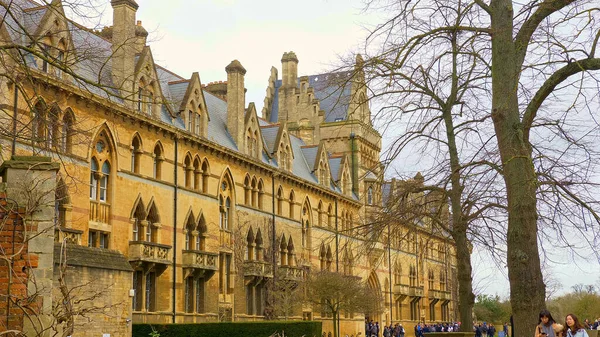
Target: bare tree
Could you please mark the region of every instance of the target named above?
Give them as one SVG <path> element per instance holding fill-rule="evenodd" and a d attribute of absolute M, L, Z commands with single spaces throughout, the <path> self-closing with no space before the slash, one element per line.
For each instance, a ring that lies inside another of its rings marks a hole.
<path fill-rule="evenodd" d="M 487 243 L 505 250 L 511 291 L 511 302 L 517 334 L 531 331 L 537 320 L 535 313 L 544 307 L 545 289 L 541 271 L 540 247 L 593 247 L 598 236 L 597 204 L 593 197 L 598 154 L 593 144 L 598 138 L 598 124 L 593 112 L 598 102 L 598 82 L 589 71 L 600 69 L 600 59 L 595 56 L 600 36 L 598 25 L 599 12 L 591 0 L 534 0 L 523 3 L 510 0 L 421 0 L 415 1 L 367 0 L 367 8 L 383 10 L 390 16 L 373 30 L 367 42 L 365 67 L 369 85 L 382 107 L 378 117 L 393 126 L 402 126 L 402 133 L 392 145 L 391 157 L 419 144 L 418 150 L 426 161 L 432 161 L 425 186 L 443 187 L 439 192 L 450 200 L 453 232 L 463 232 L 454 237 L 457 247 L 468 245 L 466 232 L 481 234 L 479 229 L 484 229 Z M 465 323 L 470 316 L 465 311 L 472 302 L 468 256 L 458 250 L 461 316 Z"/>
<path fill-rule="evenodd" d="M 339 333 L 337 323 L 340 318 L 340 314 L 346 311 L 352 313 L 359 312 L 376 314 L 380 312 L 380 307 L 381 299 L 358 277 L 348 276 L 337 272 L 322 271 L 311 274 L 307 282 L 306 301 L 316 307 L 321 307 L 321 312 L 331 314 L 333 325 L 334 337 L 338 337 Z"/>

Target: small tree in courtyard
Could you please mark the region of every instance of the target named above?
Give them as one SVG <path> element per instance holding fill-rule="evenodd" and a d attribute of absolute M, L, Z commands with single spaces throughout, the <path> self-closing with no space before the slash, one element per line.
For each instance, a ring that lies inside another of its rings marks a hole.
<path fill-rule="evenodd" d="M 378 313 L 380 309 L 379 303 L 381 302 L 377 295 L 358 277 L 345 275 L 336 272 L 323 271 L 310 275 L 306 283 L 306 300 L 310 303 L 316 306 L 320 306 L 322 313 L 331 314 L 333 326 L 334 337 L 339 337 L 338 324 L 341 312 L 349 312 L 353 313 L 360 312 Z"/>

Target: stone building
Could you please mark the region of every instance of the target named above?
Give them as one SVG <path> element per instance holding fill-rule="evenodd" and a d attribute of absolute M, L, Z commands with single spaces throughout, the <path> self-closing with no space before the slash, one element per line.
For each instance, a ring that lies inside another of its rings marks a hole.
<path fill-rule="evenodd" d="M 21 46 L 6 52 L 1 65 L 6 73 L 18 72 L 19 76 L 0 79 L 0 100 L 9 126 L 14 121 L 16 133 L 2 133 L 2 158 L 14 155 L 43 155 L 61 164 L 57 174 L 55 232 L 56 247 L 65 242 L 73 255 L 70 280 L 115 286 L 109 295 L 128 303 L 118 315 L 92 317 L 106 323 L 77 335 L 125 335 L 131 323 L 153 323 L 263 320 L 265 315 L 268 280 L 273 278 L 275 269 L 287 280 L 301 282 L 308 272 L 329 269 L 360 277 L 380 294 L 384 313 L 366 317 L 382 323 L 402 322 L 408 327 L 420 320 L 440 322 L 453 319 L 455 276 L 452 243 L 423 229 L 406 226 L 412 244 L 378 242 L 367 252 L 360 248 L 364 240 L 355 229 L 368 226 L 370 215 L 380 210 L 387 195 L 393 194 L 395 183 L 383 183 L 380 156 L 382 136 L 373 128 L 361 66 L 362 60 L 358 55 L 354 71 L 298 77 L 298 57 L 292 52 L 282 54 L 281 80 L 275 67 L 271 69 L 261 116 L 253 103 L 246 103 L 244 79 L 247 70 L 236 59 L 225 67 L 226 81 L 203 85 L 197 72 L 182 77 L 155 63 L 146 39 L 148 34 L 136 17 L 138 5 L 134 0 L 112 0 L 113 26 L 95 32 L 65 18 L 61 0 L 44 7 L 30 0 L 14 0 L 0 30 L 1 44 Z M 348 314 L 342 318 L 341 333 L 350 335 L 363 332 L 365 314 Z M 325 333 L 332 330 L 330 319 L 314 308 L 305 305 L 292 314 L 294 319 L 322 319 Z M 86 260 L 86 253 L 99 258 Z"/>

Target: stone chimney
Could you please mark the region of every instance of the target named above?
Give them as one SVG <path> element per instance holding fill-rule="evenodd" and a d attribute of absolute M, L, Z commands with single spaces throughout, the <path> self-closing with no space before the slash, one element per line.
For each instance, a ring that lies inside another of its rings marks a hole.
<path fill-rule="evenodd" d="M 135 44 L 136 54 L 137 54 L 141 53 L 146 45 L 148 33 L 142 25 L 142 21 L 138 20 L 136 23 L 135 30 Z"/>
<path fill-rule="evenodd" d="M 245 69 L 238 60 L 234 60 L 225 68 L 227 73 L 227 91 L 226 95 L 227 99 L 227 128 L 239 149 L 242 149 L 244 142 L 244 127 L 245 105 L 245 99 L 244 76 L 246 72 Z"/>
<path fill-rule="evenodd" d="M 295 53 L 291 51 L 288 53 L 284 53 L 281 60 L 282 64 L 282 87 L 288 88 L 290 87 L 294 88 L 297 87 L 298 65 L 298 59 Z"/>
<path fill-rule="evenodd" d="M 113 20 L 112 43 L 113 56 L 112 61 L 112 76 L 114 84 L 121 92 L 121 94 L 124 98 L 128 98 L 126 101 L 126 105 L 133 107 L 133 98 L 134 88 L 133 84 L 135 61 L 136 48 L 138 44 L 136 33 L 136 12 L 138 8 L 138 4 L 133 0 L 112 0 L 111 5 L 113 9 Z"/>

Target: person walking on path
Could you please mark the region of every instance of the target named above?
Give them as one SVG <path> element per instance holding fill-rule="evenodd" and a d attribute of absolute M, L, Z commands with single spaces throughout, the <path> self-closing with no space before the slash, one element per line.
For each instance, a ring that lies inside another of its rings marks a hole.
<path fill-rule="evenodd" d="M 538 324 L 536 328 L 534 336 L 537 337 L 560 337 L 562 331 L 564 327 L 556 322 L 549 311 L 544 309 L 539 313 L 539 317 Z"/>
<path fill-rule="evenodd" d="M 566 333 L 565 337 L 589 337 L 583 326 L 578 319 L 574 314 L 567 314 L 565 322 L 566 320 L 565 326 L 566 324 Z"/>

